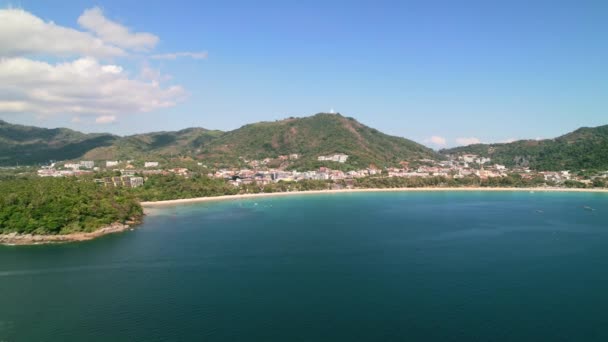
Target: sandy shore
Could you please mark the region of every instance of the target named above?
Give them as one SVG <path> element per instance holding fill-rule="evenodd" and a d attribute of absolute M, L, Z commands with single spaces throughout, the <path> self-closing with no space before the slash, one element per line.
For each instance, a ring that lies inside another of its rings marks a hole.
<path fill-rule="evenodd" d="M 498 191 L 509 192 L 516 191 L 523 192 L 595 192 L 608 193 L 608 189 L 597 189 L 553 188 L 507 188 L 485 187 L 464 187 L 460 188 L 448 187 L 425 187 L 421 188 L 400 188 L 356 189 L 328 190 L 321 190 L 267 193 L 249 194 L 230 195 L 210 197 L 204 197 L 170 200 L 146 202 L 140 202 L 146 212 L 150 214 L 150 208 L 164 206 L 203 202 L 227 200 L 234 200 L 252 198 L 272 197 L 300 195 L 329 194 L 351 193 L 360 192 L 420 192 L 443 191 L 478 192 Z"/>
<path fill-rule="evenodd" d="M 92 232 L 82 232 L 69 234 L 47 235 L 19 234 L 15 233 L 7 234 L 0 234 L 0 245 L 35 245 L 57 243 L 63 243 L 85 241 L 94 239 L 105 235 L 123 232 L 131 228 L 130 224 L 124 224 L 116 223 Z"/>

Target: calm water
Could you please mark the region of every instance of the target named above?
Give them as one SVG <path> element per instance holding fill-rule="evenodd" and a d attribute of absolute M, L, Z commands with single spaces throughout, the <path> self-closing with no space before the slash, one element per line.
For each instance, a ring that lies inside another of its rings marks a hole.
<path fill-rule="evenodd" d="M 80 244 L 24 247 L 0 247 L 0 341 L 448 341 L 608 341 L 608 195 L 575 193 L 373 193 L 318 195 L 218 202 L 165 208 L 148 217 L 141 229 Z"/>

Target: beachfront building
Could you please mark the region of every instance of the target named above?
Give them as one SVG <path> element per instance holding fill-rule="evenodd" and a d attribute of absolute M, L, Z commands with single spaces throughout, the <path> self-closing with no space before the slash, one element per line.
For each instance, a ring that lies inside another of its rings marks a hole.
<path fill-rule="evenodd" d="M 158 167 L 159 163 L 157 162 L 145 162 L 144 165 L 144 167 L 148 168 L 151 167 Z"/>

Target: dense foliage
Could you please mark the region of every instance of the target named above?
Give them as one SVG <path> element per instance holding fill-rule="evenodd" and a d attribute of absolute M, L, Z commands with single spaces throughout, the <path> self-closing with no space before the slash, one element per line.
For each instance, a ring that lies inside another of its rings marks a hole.
<path fill-rule="evenodd" d="M 116 222 L 136 221 L 140 219 L 142 214 L 142 209 L 137 200 L 131 193 L 117 189 L 101 187 L 91 181 L 75 179 L 76 178 L 43 178 L 17 179 L 0 181 L 0 233 L 63 234 L 82 231 L 89 232 Z"/>
<path fill-rule="evenodd" d="M 517 174 L 513 174 L 506 177 L 500 177 L 484 179 L 474 176 L 454 179 L 443 177 L 430 177 L 426 178 L 418 177 L 405 178 L 399 177 L 370 177 L 358 179 L 355 185 L 360 188 L 397 188 L 430 187 L 534 187 L 541 186 L 545 184 L 543 177 L 538 177 L 531 179 L 525 179 Z"/>
<path fill-rule="evenodd" d="M 321 113 L 310 117 L 294 118 L 272 122 L 264 122 L 247 125 L 227 133 L 212 141 L 203 148 L 203 157 L 215 160 L 226 158 L 236 159 L 239 155 L 251 159 L 260 159 L 293 153 L 299 154 L 301 158 L 293 163 L 293 167 L 302 170 L 319 164 L 312 164 L 318 156 L 342 153 L 349 155 L 347 165 L 357 168 L 367 168 L 371 163 L 380 167 L 395 165 L 401 161 L 423 158 L 437 159 L 441 157 L 432 150 L 410 140 L 385 134 L 364 125 L 352 118 L 344 117 L 338 114 L 325 114 Z"/>
<path fill-rule="evenodd" d="M 470 153 L 492 158 L 492 161 L 509 166 L 523 166 L 538 170 L 578 170 L 587 169 L 604 170 L 608 169 L 608 125 L 592 128 L 582 128 L 555 139 L 535 140 L 525 140 L 502 144 L 478 144 L 441 151 L 446 154 L 459 154 Z"/>
<path fill-rule="evenodd" d="M 155 175 L 147 178 L 144 186 L 131 190 L 141 201 L 155 201 L 176 199 L 200 197 L 206 197 L 237 194 L 239 189 L 222 180 L 214 179 L 204 176 L 196 175 L 190 178 L 173 175 L 161 176 L 163 175 Z"/>

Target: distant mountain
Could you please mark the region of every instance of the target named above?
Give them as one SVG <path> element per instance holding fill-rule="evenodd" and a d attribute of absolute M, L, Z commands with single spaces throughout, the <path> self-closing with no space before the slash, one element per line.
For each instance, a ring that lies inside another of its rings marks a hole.
<path fill-rule="evenodd" d="M 327 114 L 321 113 L 313 116 L 250 124 L 229 132 L 224 132 L 199 128 L 190 128 L 174 132 L 158 132 L 121 137 L 108 134 L 86 134 L 63 128 L 49 129 L 16 125 L 0 122 L 0 165 L 30 164 L 43 163 L 49 160 L 65 160 L 81 158 L 95 160 L 131 159 L 162 156 L 189 156 L 220 165 L 231 165 L 244 159 L 262 159 L 297 153 L 302 157 L 292 163 L 291 167 L 306 168 L 329 164 L 316 161 L 319 156 L 341 153 L 349 155 L 346 167 L 366 167 L 372 164 L 379 166 L 394 165 L 401 161 L 425 158 L 438 159 L 443 157 L 431 149 L 407 139 L 388 135 L 339 114 Z"/>
<path fill-rule="evenodd" d="M 293 163 L 292 168 L 312 168 L 322 164 L 316 162 L 319 156 L 341 153 L 348 155 L 347 165 L 359 167 L 368 167 L 371 163 L 378 166 L 395 165 L 401 161 L 425 158 L 437 159 L 442 157 L 431 149 L 407 139 L 388 135 L 360 123 L 354 119 L 337 114 L 321 113 L 313 116 L 301 118 L 293 118 L 272 122 L 263 122 L 246 125 L 238 129 L 226 133 L 211 141 L 204 146 L 200 156 L 204 159 L 219 159 L 244 157 L 250 159 L 260 159 L 296 153 L 302 157 Z"/>
<path fill-rule="evenodd" d="M 489 157 L 495 162 L 511 166 L 527 166 L 533 169 L 542 170 L 555 170 L 608 169 L 608 125 L 591 128 L 584 127 L 554 139 L 536 140 L 524 140 L 502 144 L 477 144 L 440 151 L 444 154 L 464 154 L 469 153 Z"/>
<path fill-rule="evenodd" d="M 50 160 L 62 160 L 80 157 L 91 149 L 103 146 L 110 146 L 119 138 L 109 134 L 86 134 L 68 129 L 62 128 L 50 129 L 19 125 L 10 124 L 4 121 L 0 120 L 0 165 L 32 164 L 48 162 Z"/>

